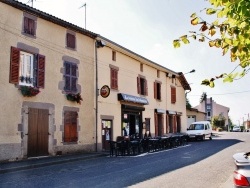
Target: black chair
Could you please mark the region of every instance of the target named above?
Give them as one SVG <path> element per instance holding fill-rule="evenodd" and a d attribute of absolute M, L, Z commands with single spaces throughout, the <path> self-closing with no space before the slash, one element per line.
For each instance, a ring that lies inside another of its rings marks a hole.
<path fill-rule="evenodd" d="M 117 143 L 114 141 L 109 141 L 110 147 L 110 156 L 115 156 L 113 155 L 117 156 Z"/>

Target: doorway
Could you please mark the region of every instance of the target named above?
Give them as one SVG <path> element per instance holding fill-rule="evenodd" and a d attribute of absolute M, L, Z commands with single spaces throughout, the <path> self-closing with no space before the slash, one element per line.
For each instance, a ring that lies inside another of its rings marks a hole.
<path fill-rule="evenodd" d="M 29 108 L 28 123 L 28 151 L 27 156 L 29 157 L 44 156 L 48 155 L 48 139 L 49 131 L 48 133 L 49 123 L 49 111 L 46 109 L 41 109 Z"/>
<path fill-rule="evenodd" d="M 113 140 L 112 135 L 112 121 L 110 120 L 102 120 L 102 149 L 103 151 L 107 151 L 110 150 L 110 146 L 109 141 L 112 141 Z"/>

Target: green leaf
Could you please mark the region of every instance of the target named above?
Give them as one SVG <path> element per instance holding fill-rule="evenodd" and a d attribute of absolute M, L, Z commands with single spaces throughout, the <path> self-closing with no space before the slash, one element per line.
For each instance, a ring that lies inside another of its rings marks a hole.
<path fill-rule="evenodd" d="M 189 44 L 190 43 L 188 39 L 187 40 L 187 35 L 183 35 L 185 36 L 181 36 L 180 39 L 184 44 Z"/>
<path fill-rule="evenodd" d="M 174 48 L 179 48 L 181 45 L 179 41 L 180 40 L 174 40 L 173 43 Z"/>
<path fill-rule="evenodd" d="M 216 9 L 208 8 L 206 10 L 206 14 L 210 15 L 215 14 L 217 10 Z"/>
<path fill-rule="evenodd" d="M 215 84 L 214 85 L 214 81 L 210 81 L 209 86 L 212 88 L 214 88 Z"/>

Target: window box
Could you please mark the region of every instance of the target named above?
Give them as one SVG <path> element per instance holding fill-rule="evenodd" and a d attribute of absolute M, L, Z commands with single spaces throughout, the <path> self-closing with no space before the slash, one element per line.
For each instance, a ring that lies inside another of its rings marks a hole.
<path fill-rule="evenodd" d="M 36 88 L 28 86 L 20 86 L 19 89 L 20 90 L 22 95 L 25 97 L 32 97 L 37 95 L 40 91 L 38 88 Z"/>
<path fill-rule="evenodd" d="M 81 104 L 82 99 L 83 100 L 80 93 L 76 94 L 69 93 L 67 94 L 66 95 L 67 100 L 71 101 L 76 102 L 79 104 Z"/>

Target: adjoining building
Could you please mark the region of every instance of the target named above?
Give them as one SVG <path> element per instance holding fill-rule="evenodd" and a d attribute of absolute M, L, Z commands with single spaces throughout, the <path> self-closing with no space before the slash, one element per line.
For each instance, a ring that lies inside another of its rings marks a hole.
<path fill-rule="evenodd" d="M 100 36 L 97 38 L 107 44 L 102 48 L 98 50 L 98 80 L 98 89 L 105 94 L 108 87 L 109 96 L 98 96 L 97 102 L 98 106 L 97 121 L 97 131 L 101 138 L 98 138 L 98 149 L 107 150 L 109 146 L 108 143 L 109 140 L 115 140 L 119 136 L 135 136 L 141 138 L 148 135 L 155 136 L 161 136 L 168 133 L 186 132 L 186 104 L 185 91 L 191 89 L 183 74 L 172 71 L 133 52 L 121 46 L 106 38 Z"/>

